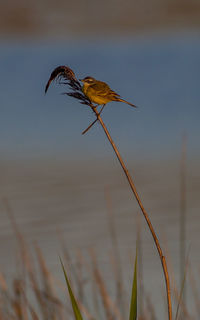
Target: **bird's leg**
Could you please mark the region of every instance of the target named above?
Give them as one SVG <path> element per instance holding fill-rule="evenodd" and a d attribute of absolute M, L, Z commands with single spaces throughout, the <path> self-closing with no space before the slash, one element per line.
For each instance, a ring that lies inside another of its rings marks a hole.
<path fill-rule="evenodd" d="M 98 118 L 92 122 L 82 133 L 82 136 L 84 134 L 97 122 Z M 99 113 L 99 116 L 103 110 L 105 106 L 105 104 L 104 104 L 101 109 Z"/>

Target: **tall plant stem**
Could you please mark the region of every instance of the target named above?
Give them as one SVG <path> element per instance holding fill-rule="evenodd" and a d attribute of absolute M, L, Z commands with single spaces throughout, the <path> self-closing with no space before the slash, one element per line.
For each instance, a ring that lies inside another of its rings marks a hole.
<path fill-rule="evenodd" d="M 183 133 L 182 142 L 181 158 L 180 169 L 180 284 L 182 284 L 185 274 L 186 254 L 186 202 L 186 163 L 187 143 L 187 137 L 185 132 Z M 186 299 L 185 301 L 186 295 L 186 285 L 185 283 L 183 294 L 183 301 L 186 305 Z"/>
<path fill-rule="evenodd" d="M 134 183 L 130 175 L 120 154 L 106 127 L 101 117 L 96 109 L 91 105 L 92 110 L 93 110 L 105 133 L 116 155 L 125 174 L 130 186 L 133 193 L 136 199 L 141 210 L 150 230 L 152 235 L 159 255 L 161 262 L 164 274 L 166 287 L 167 296 L 168 308 L 168 320 L 172 320 L 172 309 L 171 298 L 170 283 L 166 260 L 161 248 L 158 238 L 154 230 L 153 226 L 147 213 L 138 194 Z"/>

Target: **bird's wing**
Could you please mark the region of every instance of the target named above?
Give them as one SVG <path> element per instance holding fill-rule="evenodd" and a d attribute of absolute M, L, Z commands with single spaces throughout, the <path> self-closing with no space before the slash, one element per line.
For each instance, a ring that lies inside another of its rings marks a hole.
<path fill-rule="evenodd" d="M 114 91 L 110 89 L 109 95 L 113 97 L 115 97 L 119 98 L 121 96 Z"/>
<path fill-rule="evenodd" d="M 99 82 L 92 85 L 91 85 L 90 89 L 91 88 L 96 92 L 94 93 L 98 96 L 104 97 L 102 96 L 120 97 L 115 91 L 111 90 L 109 86 L 104 82 L 99 81 Z"/>
<path fill-rule="evenodd" d="M 93 90 L 97 96 L 106 96 L 108 93 L 110 89 L 108 85 L 107 84 L 99 81 L 99 83 L 92 84 L 90 87 L 92 90 L 93 88 Z"/>

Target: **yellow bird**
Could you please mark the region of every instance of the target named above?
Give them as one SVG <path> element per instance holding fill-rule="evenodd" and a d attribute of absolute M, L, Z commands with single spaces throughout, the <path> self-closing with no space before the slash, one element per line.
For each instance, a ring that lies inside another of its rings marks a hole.
<path fill-rule="evenodd" d="M 135 105 L 121 98 L 119 94 L 112 90 L 110 88 L 105 82 L 99 81 L 92 77 L 88 76 L 83 79 L 79 80 L 83 82 L 83 85 L 82 90 L 86 97 L 92 102 L 98 105 L 103 105 L 103 107 L 109 102 L 114 101 L 119 102 L 123 102 L 133 107 L 137 108 Z M 102 107 L 101 112 L 103 109 Z"/>

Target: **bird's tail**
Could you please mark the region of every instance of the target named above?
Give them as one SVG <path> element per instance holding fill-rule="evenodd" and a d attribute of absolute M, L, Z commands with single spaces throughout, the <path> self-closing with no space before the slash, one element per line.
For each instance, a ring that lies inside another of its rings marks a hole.
<path fill-rule="evenodd" d="M 115 101 L 123 102 L 135 108 L 139 108 L 137 106 L 123 99 L 117 97 L 117 100 Z"/>

